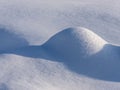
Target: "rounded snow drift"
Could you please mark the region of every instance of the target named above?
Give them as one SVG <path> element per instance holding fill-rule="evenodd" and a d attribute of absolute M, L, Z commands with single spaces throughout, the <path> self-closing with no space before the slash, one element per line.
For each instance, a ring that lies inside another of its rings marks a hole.
<path fill-rule="evenodd" d="M 58 33 L 51 38 L 43 45 L 46 49 L 51 51 L 57 54 L 58 53 L 62 55 L 64 57 L 72 56 L 73 57 L 74 55 L 83 57 L 91 55 L 96 53 L 102 49 L 103 47 L 107 42 L 101 38 L 93 32 L 85 28 L 80 27 L 77 27 L 73 28 L 68 28 Z"/>

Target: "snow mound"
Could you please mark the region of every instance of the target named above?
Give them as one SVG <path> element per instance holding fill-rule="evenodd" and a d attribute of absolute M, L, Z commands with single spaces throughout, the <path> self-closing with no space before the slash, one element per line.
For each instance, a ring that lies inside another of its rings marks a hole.
<path fill-rule="evenodd" d="M 55 53 L 59 53 L 63 55 L 65 57 L 74 56 L 72 55 L 77 55 L 82 57 L 85 56 L 85 57 L 88 56 L 92 55 L 100 51 L 107 42 L 93 32 L 85 28 L 80 27 L 77 27 L 73 28 L 69 28 L 62 31 L 58 33 L 51 38 L 43 45 L 46 49 L 51 51 L 55 51 Z"/>
<path fill-rule="evenodd" d="M 66 65 L 68 69 L 81 75 L 83 75 L 97 79 L 111 81 L 120 81 L 119 75 L 120 77 L 120 72 L 118 72 L 120 67 L 120 60 L 119 62 L 120 56 L 119 57 L 120 51 L 120 47 L 108 43 L 103 39 L 97 35 L 93 32 L 85 28 L 77 27 L 73 28 L 69 28 L 62 31 L 58 33 L 48 40 L 43 46 L 47 53 L 51 54 L 55 57 L 57 57 L 59 58 L 54 60 L 59 60 L 60 58 L 60 62 L 62 62 Z"/>

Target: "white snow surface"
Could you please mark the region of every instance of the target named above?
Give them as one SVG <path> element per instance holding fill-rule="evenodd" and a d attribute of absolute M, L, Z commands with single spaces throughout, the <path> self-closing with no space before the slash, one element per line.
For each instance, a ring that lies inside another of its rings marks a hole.
<path fill-rule="evenodd" d="M 120 0 L 115 1 L 111 0 L 102 0 L 104 1 L 96 0 L 43 0 L 45 1 L 39 0 L 0 0 L 0 90 L 120 90 L 120 71 L 119 73 L 120 66 L 120 32 L 120 14 L 119 7 Z"/>

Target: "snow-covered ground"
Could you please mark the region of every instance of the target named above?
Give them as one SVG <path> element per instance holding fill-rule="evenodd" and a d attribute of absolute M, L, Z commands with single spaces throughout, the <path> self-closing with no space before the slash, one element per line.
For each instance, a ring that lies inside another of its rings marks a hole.
<path fill-rule="evenodd" d="M 120 66 L 120 32 L 120 14 L 119 7 L 120 0 L 115 1 L 111 0 L 102 0 L 104 1 L 96 0 L 43 0 L 45 1 L 37 0 L 1 0 L 0 3 L 0 90 L 120 90 L 120 71 L 119 73 Z"/>

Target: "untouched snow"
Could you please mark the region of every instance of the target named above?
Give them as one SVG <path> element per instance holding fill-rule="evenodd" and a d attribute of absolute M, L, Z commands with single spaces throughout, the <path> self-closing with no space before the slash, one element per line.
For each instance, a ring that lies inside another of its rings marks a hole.
<path fill-rule="evenodd" d="M 35 0 L 1 0 L 0 3 L 0 39 L 0 90 L 120 90 L 120 74 L 119 70 L 120 66 L 120 46 L 120 33 L 119 28 L 120 24 L 120 14 L 119 7 L 120 0 L 115 1 L 111 0 L 103 0 L 102 2 L 98 0 L 65 0 L 67 1 L 59 0 L 43 0 L 45 1 Z"/>

